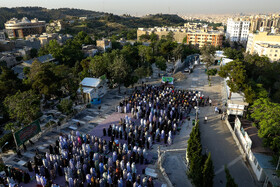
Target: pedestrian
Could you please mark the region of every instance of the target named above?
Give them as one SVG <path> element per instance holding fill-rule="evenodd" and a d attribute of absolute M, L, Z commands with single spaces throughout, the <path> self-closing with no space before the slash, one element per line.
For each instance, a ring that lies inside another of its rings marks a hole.
<path fill-rule="evenodd" d="M 18 149 L 17 152 L 18 157 L 21 158 L 22 156 L 20 149 Z"/>
<path fill-rule="evenodd" d="M 209 99 L 209 105 L 212 106 L 212 101 L 213 100 Z"/>
<path fill-rule="evenodd" d="M 31 145 L 35 145 L 34 144 L 30 139 L 29 142 Z"/>
<path fill-rule="evenodd" d="M 206 123 L 208 119 L 207 116 L 205 116 L 204 121 Z"/>
<path fill-rule="evenodd" d="M 27 148 L 25 144 L 23 143 L 24 152 L 25 151 L 27 151 Z"/>
<path fill-rule="evenodd" d="M 221 114 L 221 120 L 225 119 L 224 118 L 224 114 Z"/>

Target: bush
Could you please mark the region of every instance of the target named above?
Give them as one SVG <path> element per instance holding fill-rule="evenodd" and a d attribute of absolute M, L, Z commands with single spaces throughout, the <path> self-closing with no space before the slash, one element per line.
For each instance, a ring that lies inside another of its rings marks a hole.
<path fill-rule="evenodd" d="M 0 164 L 0 173 L 2 170 L 3 172 L 5 168 L 5 164 L 1 163 Z"/>
<path fill-rule="evenodd" d="M 72 113 L 72 108 L 73 104 L 72 100 L 68 99 L 64 99 L 62 100 L 61 100 L 59 105 L 58 106 L 58 110 L 65 114 L 70 115 L 68 114 Z"/>
<path fill-rule="evenodd" d="M 15 145 L 14 139 L 12 133 L 7 133 L 9 134 L 5 134 L 1 139 L 0 137 L 0 147 L 1 147 L 7 142 L 9 142 L 6 146 L 5 145 L 2 151 L 4 152 L 6 150 L 13 148 Z"/>
<path fill-rule="evenodd" d="M 167 67 L 165 58 L 161 56 L 160 57 L 156 57 L 156 62 L 155 62 L 157 67 L 161 70 L 164 71 L 165 71 Z"/>

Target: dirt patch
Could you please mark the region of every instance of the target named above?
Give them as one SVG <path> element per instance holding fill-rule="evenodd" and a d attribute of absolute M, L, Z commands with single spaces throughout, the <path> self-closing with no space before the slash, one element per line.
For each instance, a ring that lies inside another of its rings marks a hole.
<path fill-rule="evenodd" d="M 181 81 L 179 80 L 182 80 L 187 78 L 187 77 L 184 73 L 180 72 L 177 73 L 172 76 L 176 79 L 175 80 Z"/>

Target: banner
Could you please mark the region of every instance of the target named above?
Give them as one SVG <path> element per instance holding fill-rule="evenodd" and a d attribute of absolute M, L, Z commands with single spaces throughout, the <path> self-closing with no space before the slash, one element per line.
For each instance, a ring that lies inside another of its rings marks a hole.
<path fill-rule="evenodd" d="M 33 122 L 27 126 L 23 128 L 15 133 L 15 139 L 17 143 L 17 146 L 23 145 L 22 144 L 30 139 L 40 132 L 41 132 L 40 124 L 38 120 L 37 120 Z"/>
<path fill-rule="evenodd" d="M 173 82 L 174 78 L 172 77 L 162 77 L 162 83 L 166 83 L 168 81 L 169 84 L 173 84 Z"/>

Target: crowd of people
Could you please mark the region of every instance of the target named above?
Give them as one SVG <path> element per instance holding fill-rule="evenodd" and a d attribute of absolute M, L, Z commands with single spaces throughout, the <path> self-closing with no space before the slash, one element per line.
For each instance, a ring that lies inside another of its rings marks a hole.
<path fill-rule="evenodd" d="M 6 166 L 4 169 L 5 175 L 6 176 L 0 176 L 0 184 L 3 184 L 7 186 L 18 186 L 18 184 L 23 182 L 24 183 L 26 184 L 30 182 L 31 179 L 29 173 L 22 170 L 11 167 Z"/>
<path fill-rule="evenodd" d="M 55 145 L 49 145 L 49 151 L 42 156 L 37 152 L 34 158 L 34 162 L 28 162 L 27 165 L 29 172 L 25 172 L 20 176 L 14 172 L 8 171 L 8 168 L 5 169 L 8 184 L 12 185 L 23 182 L 28 183 L 30 179 L 29 173 L 34 175 L 37 186 L 51 186 L 55 187 L 60 185 L 54 183 L 59 176 L 66 183 L 62 186 L 77 187 L 92 186 L 101 187 L 106 186 L 129 187 L 154 187 L 153 178 L 139 175 L 145 171 L 138 171 L 137 167 L 148 163 L 148 151 L 155 142 L 167 144 L 171 145 L 173 136 L 179 131 L 183 118 L 184 120 L 195 106 L 203 106 L 209 102 L 209 98 L 205 98 L 200 92 L 181 90 L 177 90 L 163 86 L 154 86 L 142 85 L 139 90 L 137 87 L 129 98 L 123 100 L 117 107 L 117 112 L 127 113 L 131 113 L 130 118 L 127 114 L 124 119 L 120 119 L 120 122 L 103 129 L 103 137 L 98 137 L 88 134 L 82 134 L 78 131 L 73 131 L 67 135 L 60 134 L 59 139 L 57 139 Z M 15 183 L 14 179 L 18 180 Z"/>
<path fill-rule="evenodd" d="M 165 144 L 172 145 L 172 136 L 176 134 L 180 129 L 183 119 L 187 117 L 191 111 L 196 106 L 204 106 L 209 103 L 209 97 L 204 97 L 204 95 L 196 91 L 176 90 L 172 88 L 164 86 L 152 86 L 144 85 L 138 89 L 136 88 L 130 97 L 124 100 L 118 105 L 116 110 L 121 113 L 131 113 L 132 118 L 136 119 L 135 123 L 131 121 L 131 118 L 127 116 L 119 124 L 111 126 L 107 129 L 107 135 L 114 139 L 115 137 L 126 140 L 128 144 L 135 145 L 149 149 L 152 145 L 153 142 L 162 142 Z M 103 129 L 103 135 L 106 136 L 106 129 Z"/>

